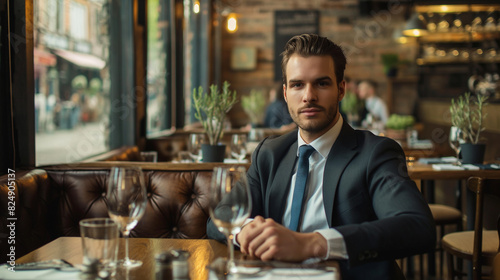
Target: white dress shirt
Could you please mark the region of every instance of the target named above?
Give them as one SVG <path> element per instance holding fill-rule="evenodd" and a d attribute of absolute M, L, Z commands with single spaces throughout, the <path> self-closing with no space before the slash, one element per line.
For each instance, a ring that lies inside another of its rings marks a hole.
<path fill-rule="evenodd" d="M 341 116 L 337 123 L 326 133 L 309 144 L 315 149 L 309 159 L 309 173 L 304 196 L 304 204 L 298 231 L 303 232 L 317 232 L 323 236 L 327 241 L 329 250 L 326 259 L 339 258 L 344 259 L 348 258 L 346 247 L 342 235 L 336 230 L 329 227 L 325 210 L 323 196 L 323 182 L 325 167 L 328 155 L 340 132 L 343 121 Z M 287 198 L 287 202 L 283 218 L 283 225 L 288 227 L 291 219 L 291 209 L 295 184 L 297 167 L 295 167 L 294 175 L 292 176 L 290 190 Z M 307 145 L 301 137 L 298 131 L 298 146 Z M 297 149 L 297 158 L 298 154 L 299 149 Z"/>
<path fill-rule="evenodd" d="M 309 144 L 315 149 L 309 159 L 309 173 L 304 198 L 305 203 L 299 224 L 299 232 L 318 232 L 327 240 L 328 252 L 325 259 L 348 259 L 347 251 L 343 237 L 337 230 L 329 227 L 325 210 L 323 198 L 323 183 L 324 171 L 328 155 L 340 132 L 343 122 L 341 115 L 338 122 L 328 131 L 323 135 Z M 297 167 L 296 166 L 291 181 L 290 190 L 287 199 L 286 207 L 282 221 L 285 227 L 289 227 L 291 216 L 291 208 L 295 183 Z M 298 147 L 306 144 L 298 131 Z M 246 219 L 245 226 L 254 219 Z M 235 237 L 233 243 L 239 246 Z M 297 148 L 297 158 L 299 150 Z"/>

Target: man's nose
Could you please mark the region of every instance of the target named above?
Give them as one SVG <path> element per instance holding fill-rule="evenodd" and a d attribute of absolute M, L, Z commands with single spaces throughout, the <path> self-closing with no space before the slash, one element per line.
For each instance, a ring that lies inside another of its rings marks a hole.
<path fill-rule="evenodd" d="M 307 85 L 305 88 L 303 99 L 304 102 L 309 102 L 316 101 L 317 99 L 317 94 L 316 90 L 313 85 Z"/>

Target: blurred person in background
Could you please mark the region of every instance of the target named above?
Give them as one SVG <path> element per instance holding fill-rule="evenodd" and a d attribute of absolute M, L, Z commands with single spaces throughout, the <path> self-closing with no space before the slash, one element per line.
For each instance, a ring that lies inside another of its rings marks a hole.
<path fill-rule="evenodd" d="M 370 80 L 364 80 L 359 83 L 358 90 L 359 98 L 364 100 L 364 104 L 368 114 L 364 121 L 367 121 L 369 125 L 374 122 L 381 122 L 384 126 L 389 118 L 389 114 L 387 106 L 381 98 L 376 95 L 376 90 L 377 86 L 376 83 Z M 372 120 L 369 119 L 372 118 Z"/>
<path fill-rule="evenodd" d="M 288 129 L 295 128 L 295 126 L 288 110 L 287 104 L 284 99 L 283 92 L 283 86 L 281 83 L 277 83 L 270 91 L 270 98 L 271 102 L 266 109 L 264 123 L 265 127 L 273 128 Z"/>

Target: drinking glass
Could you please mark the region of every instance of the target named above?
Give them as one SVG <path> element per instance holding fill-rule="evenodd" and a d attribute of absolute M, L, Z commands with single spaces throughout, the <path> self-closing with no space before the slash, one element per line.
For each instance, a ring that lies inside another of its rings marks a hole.
<path fill-rule="evenodd" d="M 117 223 L 111 219 L 107 218 L 90 218 L 88 219 L 84 219 L 79 222 L 82 241 L 83 259 L 83 273 L 93 275 L 91 274 L 96 274 L 100 276 L 106 276 L 113 277 L 116 273 L 116 261 L 118 249 L 119 232 Z"/>
<path fill-rule="evenodd" d="M 243 134 L 234 134 L 233 133 L 230 147 L 231 149 L 231 155 L 239 161 L 237 162 L 241 162 L 245 159 L 247 152 L 246 144 L 247 142 L 247 136 Z"/>
<path fill-rule="evenodd" d="M 138 267 L 143 263 L 138 260 L 133 260 L 129 259 L 128 238 L 131 230 L 136 226 L 138 222 L 144 214 L 147 203 L 147 196 L 143 173 L 139 167 L 129 167 L 125 168 L 119 167 L 113 167 L 110 174 L 106 197 L 108 212 L 109 216 L 119 225 L 121 232 L 125 239 L 125 258 L 119 261 L 119 265 L 127 268 Z"/>
<path fill-rule="evenodd" d="M 247 182 L 246 172 L 244 167 L 214 167 L 209 195 L 209 210 L 210 216 L 213 222 L 217 227 L 219 231 L 223 233 L 227 239 L 227 245 L 229 253 L 227 264 L 227 271 L 231 273 L 239 273 L 235 264 L 234 257 L 233 237 L 239 233 L 244 222 L 249 216 L 251 212 L 251 201 L 248 183 Z"/>
<path fill-rule="evenodd" d="M 464 142 L 463 138 L 463 134 L 461 130 L 457 127 L 453 126 L 450 128 L 449 141 L 450 147 L 455 151 L 456 155 L 456 160 L 455 165 L 460 165 L 461 163 L 459 159 L 460 149 L 460 144 Z"/>
<path fill-rule="evenodd" d="M 190 134 L 189 139 L 188 146 L 188 150 L 193 161 L 196 162 L 200 162 L 202 158 L 202 154 L 201 149 L 202 144 L 205 143 L 205 135 L 203 134 L 199 134 L 195 133 L 197 134 Z"/>

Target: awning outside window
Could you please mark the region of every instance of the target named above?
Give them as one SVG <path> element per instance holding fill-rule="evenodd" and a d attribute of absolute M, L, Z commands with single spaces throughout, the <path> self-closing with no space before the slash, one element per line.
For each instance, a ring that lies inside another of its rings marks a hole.
<path fill-rule="evenodd" d="M 96 69 L 100 69 L 99 70 L 104 68 L 106 64 L 106 62 L 100 58 L 93 55 L 80 53 L 64 50 L 56 50 L 55 53 L 62 58 L 74 64 L 84 68 Z"/>
<path fill-rule="evenodd" d="M 42 65 L 47 66 L 54 66 L 56 63 L 56 57 L 52 54 L 43 50 L 39 49 L 35 47 L 34 50 L 34 63 L 35 67 Z"/>

